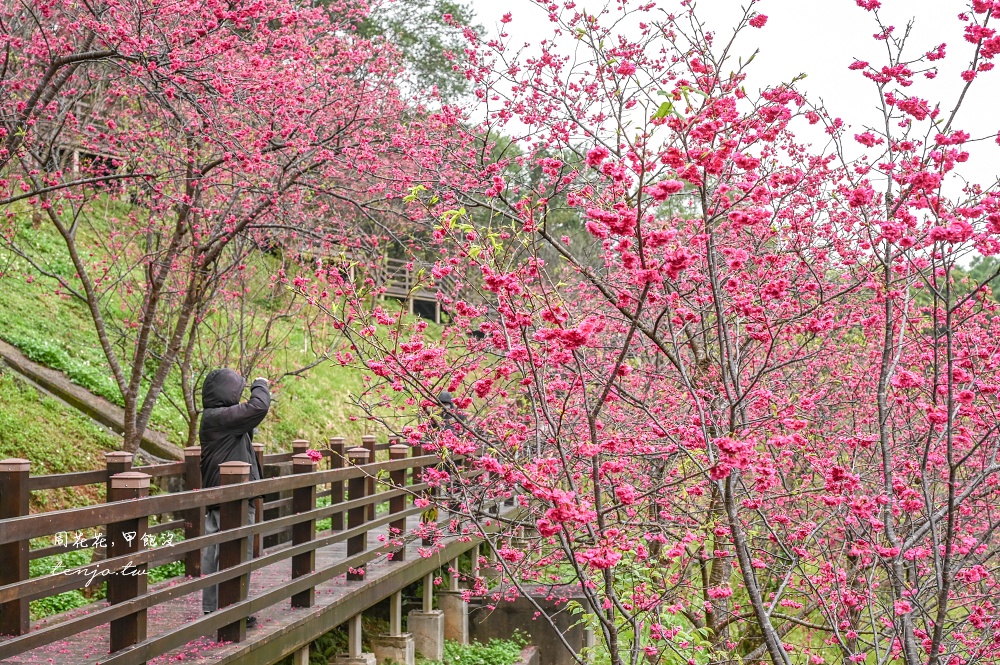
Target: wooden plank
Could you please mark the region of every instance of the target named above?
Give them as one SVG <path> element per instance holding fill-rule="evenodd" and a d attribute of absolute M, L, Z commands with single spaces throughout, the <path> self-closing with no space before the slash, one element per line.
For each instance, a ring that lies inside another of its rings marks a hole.
<path fill-rule="evenodd" d="M 134 467 L 133 470 L 145 473 L 155 478 L 170 476 L 180 476 L 185 474 L 185 462 L 173 462 L 171 463 Z"/>
<path fill-rule="evenodd" d="M 98 470 L 60 474 L 49 474 L 29 477 L 29 491 L 39 491 L 87 485 L 91 484 L 106 483 L 108 477 L 107 468 Z"/>

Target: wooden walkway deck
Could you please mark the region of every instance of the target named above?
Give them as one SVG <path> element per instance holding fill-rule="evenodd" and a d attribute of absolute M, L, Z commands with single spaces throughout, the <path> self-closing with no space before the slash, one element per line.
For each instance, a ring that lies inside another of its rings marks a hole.
<path fill-rule="evenodd" d="M 404 561 L 390 560 L 377 539 L 388 532 L 384 528 L 370 530 L 368 547 L 373 557 L 362 581 L 346 581 L 346 543 L 338 543 L 316 550 L 316 570 L 339 566 L 344 568 L 341 574 L 316 587 L 316 604 L 310 608 L 292 608 L 288 601 L 257 610 L 254 604 L 269 605 L 263 597 L 270 591 L 279 590 L 291 581 L 291 560 L 285 559 L 252 573 L 248 603 L 259 624 L 247 632 L 247 640 L 241 643 L 217 643 L 214 638 L 217 628 L 228 621 L 218 619 L 218 613 L 206 616 L 201 613 L 201 592 L 191 593 L 150 609 L 148 613 L 148 635 L 152 637 L 186 628 L 194 624 L 202 626 L 201 636 L 147 662 L 159 664 L 175 662 L 206 664 L 233 663 L 263 665 L 273 663 L 294 650 L 294 646 L 308 643 L 374 604 L 420 579 L 475 546 L 474 540 L 458 535 L 445 538 L 434 548 L 421 547 L 418 542 L 408 544 Z M 7 660 L 11 665 L 76 665 L 81 664 L 142 662 L 141 654 L 133 653 L 143 645 L 109 655 L 109 629 L 105 624 L 76 635 L 72 638 L 22 653 Z M 37 622 L 32 626 L 39 629 L 108 606 L 101 602 Z M 409 517 L 407 532 L 418 526 L 420 517 Z M 151 587 L 150 591 L 175 585 L 177 580 Z M 269 554 L 287 546 L 283 545 L 265 551 Z"/>

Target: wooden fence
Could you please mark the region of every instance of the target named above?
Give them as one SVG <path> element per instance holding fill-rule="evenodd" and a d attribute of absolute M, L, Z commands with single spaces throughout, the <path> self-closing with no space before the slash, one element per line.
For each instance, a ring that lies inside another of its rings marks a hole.
<path fill-rule="evenodd" d="M 343 437 L 331 439 L 321 469 L 305 452 L 309 442 L 294 441 L 293 452 L 265 456 L 257 445 L 258 460 L 267 465 L 291 461 L 293 474 L 248 483 L 250 464 L 235 461 L 222 465 L 221 487 L 200 490 L 200 448 L 186 448 L 184 462 L 132 468 L 130 454 L 108 453 L 107 469 L 71 474 L 30 476 L 28 460 L 0 460 L 0 627 L 0 634 L 13 636 L 0 642 L 0 661 L 108 623 L 112 656 L 104 662 L 124 665 L 142 663 L 217 628 L 219 640 L 242 641 L 246 634 L 248 573 L 286 559 L 292 562 L 292 582 L 253 599 L 254 611 L 283 602 L 295 607 L 312 607 L 315 586 L 348 571 L 360 571 L 370 560 L 394 551 L 394 560 L 402 560 L 405 552 L 398 540 L 369 547 L 367 535 L 373 529 L 387 527 L 394 533 L 404 533 L 407 519 L 423 510 L 407 501 L 431 489 L 421 481 L 422 469 L 441 463 L 439 458 L 406 445 L 376 444 L 374 437 L 365 436 L 361 447 L 346 449 Z M 31 550 L 29 541 L 89 529 L 104 529 L 107 557 L 64 574 L 29 578 L 29 560 L 73 550 L 74 543 L 55 544 Z M 30 630 L 28 602 L 86 586 L 89 575 L 107 581 L 108 607 L 36 630 Z M 219 584 L 219 611 L 183 628 L 152 637 L 146 635 L 146 613 L 153 606 Z M 88 507 L 28 515 L 29 493 L 95 483 L 107 484 L 107 503 Z M 189 577 L 179 583 L 150 592 L 144 576 L 135 572 L 181 560 Z M 314 558 L 316 549 L 346 540 L 347 560 L 335 567 L 315 571 Z M 220 546 L 220 572 L 200 576 L 200 549 L 215 544 Z M 144 536 L 183 527 L 185 538 L 169 547 L 147 547 Z M 150 480 L 183 477 L 184 491 L 149 496 Z M 203 535 L 205 508 L 219 505 L 221 530 L 213 535 Z M 291 530 L 291 546 L 261 548 L 263 536 Z M 250 500 L 287 495 L 258 505 L 256 524 L 245 525 Z M 291 514 L 263 521 L 264 509 L 290 507 Z M 331 530 L 316 534 L 316 521 L 331 517 Z M 247 538 L 255 539 L 255 557 L 247 559 Z M 388 449 L 388 461 L 375 461 L 376 453 Z M 378 504 L 388 504 L 388 513 L 377 517 Z M 317 507 L 317 499 L 330 497 L 329 506 Z M 350 572 L 347 579 L 359 579 L 358 572 Z M 152 526 L 150 519 L 168 515 Z"/>

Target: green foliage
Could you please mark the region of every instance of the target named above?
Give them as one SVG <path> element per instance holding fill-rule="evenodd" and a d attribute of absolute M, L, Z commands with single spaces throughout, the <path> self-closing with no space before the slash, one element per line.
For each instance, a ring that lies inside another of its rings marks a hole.
<path fill-rule="evenodd" d="M 72 357 L 64 348 L 48 339 L 30 336 L 13 331 L 4 336 L 7 342 L 17 347 L 30 360 L 62 372 L 74 383 L 120 406 L 125 404 L 117 386 L 107 373 L 87 360 Z"/>
<path fill-rule="evenodd" d="M 311 643 L 309 654 L 310 665 L 327 665 L 333 661 L 334 657 L 347 652 L 348 644 L 348 636 L 346 624 L 322 635 Z M 382 634 L 387 633 L 388 627 L 387 622 L 373 617 L 363 616 L 362 621 L 362 632 L 363 636 Z M 294 658 L 290 655 L 280 661 L 275 665 L 292 665 Z M 370 651 L 371 646 L 366 637 L 363 641 L 363 649 Z"/>
<path fill-rule="evenodd" d="M 478 26 L 473 26 L 474 12 L 468 4 L 454 0 L 400 0 L 379 5 L 367 19 L 358 26 L 358 33 L 365 38 L 382 37 L 399 48 L 412 85 L 416 88 L 425 89 L 435 85 L 444 100 L 451 103 L 469 92 L 469 83 L 462 73 L 454 68 L 456 62 L 460 62 L 466 43 L 460 28 L 448 24 L 443 17 L 448 13 L 459 26 L 468 25 L 480 33 L 482 29 Z M 450 58 L 446 53 L 454 54 Z"/>
<path fill-rule="evenodd" d="M 55 399 L 40 395 L 35 388 L 20 381 L 12 373 L 0 371 L 0 458 L 20 457 L 33 461 L 32 474 L 65 473 L 99 468 L 104 463 L 104 452 L 118 448 L 118 439 L 97 426 L 88 419 Z"/>
<path fill-rule="evenodd" d="M 704 628 L 696 628 L 680 615 L 662 612 L 656 621 L 668 629 L 678 631 L 674 639 L 668 644 L 686 643 L 691 647 L 682 651 L 674 651 L 664 646 L 662 641 L 655 643 L 662 649 L 655 662 L 659 665 L 706 665 L 715 659 L 710 649 L 711 630 Z M 639 649 L 644 645 L 655 644 L 650 635 L 650 625 L 642 624 L 638 635 L 626 624 L 622 626 L 619 635 L 623 649 L 623 656 L 627 658 L 629 649 L 635 646 Z M 580 654 L 591 665 L 609 665 L 612 661 L 606 645 L 601 640 L 593 647 L 585 647 Z M 583 624 L 587 629 L 600 632 L 600 625 L 597 616 L 585 610 L 577 601 L 570 601 L 566 608 L 573 614 L 579 617 L 578 622 Z"/>
<path fill-rule="evenodd" d="M 62 292 L 54 280 L 43 275 L 24 260 L 0 248 L 0 263 L 6 267 L 0 294 L 0 337 L 21 350 L 29 359 L 65 373 L 71 381 L 121 406 L 122 398 L 98 341 L 90 311 L 78 300 Z M 302 376 L 287 376 L 277 388 L 278 399 L 259 431 L 258 441 L 285 444 L 299 437 L 320 442 L 332 436 L 358 436 L 365 432 L 362 421 L 354 420 L 348 396 L 362 391 L 361 372 L 328 363 L 322 363 Z M 283 339 L 282 347 L 275 353 L 274 366 L 293 370 L 313 362 L 317 354 L 328 350 L 317 336 L 336 340 L 332 325 L 313 332 L 296 320 L 279 321 L 275 335 Z M 164 391 L 153 410 L 150 427 L 166 434 L 171 443 L 186 445 L 187 428 L 179 372 L 174 370 L 168 378 Z M 65 261 L 65 249 L 49 226 L 31 229 L 27 213 L 17 219 L 21 238 L 30 236 L 33 250 L 51 273 Z M 37 455 L 30 458 L 45 459 L 51 446 L 72 450 L 66 443 L 77 439 L 58 435 L 56 430 L 36 435 Z M 112 329 L 124 325 L 127 312 L 112 302 L 103 311 Z M 276 258 L 260 254 L 262 280 L 277 269 Z M 101 459 L 74 470 L 86 470 L 99 467 Z M 269 298 L 261 307 L 274 305 L 275 299 Z M 100 252 L 101 243 L 94 243 L 95 251 Z M 120 441 L 106 448 L 117 449 Z M 246 303 L 250 311 L 258 305 Z"/>
<path fill-rule="evenodd" d="M 185 566 L 183 561 L 176 561 L 171 563 L 158 566 L 149 570 L 147 580 L 149 584 L 155 584 L 176 577 L 184 576 L 185 572 Z"/>
<path fill-rule="evenodd" d="M 511 640 L 495 639 L 491 640 L 485 644 L 475 642 L 465 645 L 449 640 L 445 641 L 443 649 L 443 665 L 512 665 L 517 662 L 524 647 L 528 643 L 526 637 L 520 633 L 516 633 Z M 423 661 L 429 665 L 436 661 Z"/>

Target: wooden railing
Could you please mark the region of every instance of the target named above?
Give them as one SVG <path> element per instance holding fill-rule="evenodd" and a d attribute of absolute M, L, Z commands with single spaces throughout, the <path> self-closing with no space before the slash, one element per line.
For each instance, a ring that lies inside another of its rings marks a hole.
<path fill-rule="evenodd" d="M 385 289 L 384 296 L 435 302 L 438 291 L 451 299 L 459 296 L 458 282 L 450 274 L 435 279 L 431 274 L 432 264 L 418 260 L 393 258 L 384 256 L 379 259 L 361 255 L 358 259 L 359 264 L 366 267 L 365 276 L 371 278 L 376 289 Z M 304 255 L 316 255 L 349 266 L 356 259 L 351 250 L 335 245 L 333 250 L 325 250 L 302 241 L 294 250 Z M 350 279 L 354 279 L 353 273 L 344 273 Z"/>
<path fill-rule="evenodd" d="M 221 487 L 200 490 L 200 448 L 187 448 L 185 462 L 132 468 L 128 454 L 109 453 L 107 469 L 82 473 L 31 477 L 27 460 L 0 460 L 0 633 L 13 636 L 0 642 L 0 661 L 108 623 L 112 655 L 102 662 L 120 665 L 142 663 L 214 630 L 220 640 L 239 641 L 245 639 L 245 618 L 255 611 L 283 602 L 295 607 L 311 607 L 316 586 L 345 573 L 361 570 L 370 560 L 394 551 L 394 562 L 405 558 L 399 542 L 370 546 L 367 533 L 379 527 L 405 528 L 405 520 L 422 511 L 406 499 L 428 491 L 430 486 L 419 481 L 424 468 L 440 463 L 439 458 L 405 445 L 377 445 L 374 437 L 365 436 L 363 446 L 347 449 L 343 438 L 332 438 L 324 456 L 329 468 L 322 470 L 305 452 L 309 442 L 295 441 L 294 452 L 263 456 L 259 445 L 257 451 L 265 464 L 292 461 L 293 475 L 249 482 L 249 464 L 234 461 L 223 465 Z M 29 559 L 61 553 L 73 545 L 51 546 L 30 551 L 30 540 L 89 529 L 104 529 L 108 557 L 58 575 L 29 578 Z M 86 586 L 88 579 L 106 580 L 109 606 L 31 631 L 28 619 L 28 602 Z M 153 606 L 219 584 L 219 610 L 181 628 L 151 637 L 146 635 L 146 614 Z M 30 492 L 101 482 L 108 483 L 108 503 L 81 508 L 27 515 Z M 283 560 L 292 561 L 292 581 L 247 600 L 246 576 L 251 572 Z M 144 577 L 133 572 L 180 560 L 187 561 L 190 578 L 154 591 L 147 590 Z M 264 509 L 290 504 L 292 514 L 244 526 L 248 502 L 257 496 L 291 493 L 291 497 L 262 504 Z M 246 559 L 246 539 L 291 530 L 291 545 L 256 550 L 260 555 Z M 314 560 L 316 549 L 346 541 L 347 555 L 341 564 L 315 571 Z M 146 547 L 143 535 L 183 526 L 186 538 L 168 547 Z M 200 576 L 200 549 L 217 543 L 220 547 L 220 572 Z M 149 496 L 150 480 L 183 475 L 185 491 Z M 204 510 L 218 504 L 222 531 L 203 536 Z M 173 514 L 185 517 L 150 526 L 150 517 Z M 331 530 L 316 534 L 316 521 L 331 517 Z M 373 461 L 377 452 L 387 449 L 389 460 Z M 330 496 L 329 506 L 317 507 L 317 499 Z M 379 516 L 375 506 L 388 503 L 388 512 Z"/>

